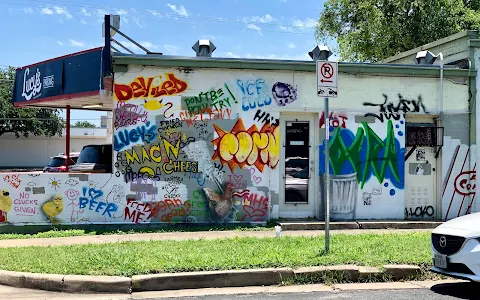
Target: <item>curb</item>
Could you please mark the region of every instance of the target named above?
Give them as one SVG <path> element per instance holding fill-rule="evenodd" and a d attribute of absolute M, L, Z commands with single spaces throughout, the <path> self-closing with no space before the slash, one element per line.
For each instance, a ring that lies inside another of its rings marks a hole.
<path fill-rule="evenodd" d="M 333 230 L 365 229 L 433 229 L 444 223 L 440 221 L 428 221 L 392 222 L 364 221 L 360 221 L 358 222 L 340 222 L 330 223 L 330 229 Z M 299 223 L 279 222 L 279 225 L 282 227 L 282 231 L 316 230 L 325 230 L 325 222 L 313 222 Z"/>
<path fill-rule="evenodd" d="M 130 277 L 45 274 L 6 271 L 0 270 L 0 285 L 4 285 L 19 288 L 38 289 L 57 292 L 78 293 L 105 293 L 128 294 L 135 292 L 211 288 L 258 286 L 269 286 L 281 284 L 288 282 L 298 283 L 306 279 L 321 279 L 324 275 L 352 282 L 357 282 L 367 278 L 386 276 L 395 280 L 409 279 L 421 273 L 420 267 L 408 265 L 385 265 L 382 270 L 371 267 L 361 267 L 354 265 L 337 265 L 333 266 L 307 267 L 298 269 L 282 268 L 196 272 L 169 273 L 146 275 L 138 275 Z"/>
<path fill-rule="evenodd" d="M 131 293 L 132 279 L 127 277 L 109 276 L 95 276 L 73 275 L 43 274 L 38 273 L 16 272 L 0 270 L 0 284 L 19 288 L 38 289 L 58 292 L 81 293 Z"/>

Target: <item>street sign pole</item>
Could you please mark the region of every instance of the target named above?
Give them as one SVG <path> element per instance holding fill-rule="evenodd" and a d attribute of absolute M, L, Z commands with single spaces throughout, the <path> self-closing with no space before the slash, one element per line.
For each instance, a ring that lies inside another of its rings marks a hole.
<path fill-rule="evenodd" d="M 330 126 L 329 98 L 336 98 L 338 91 L 337 81 L 338 77 L 338 65 L 336 62 L 322 61 L 318 60 L 316 68 L 317 80 L 317 96 L 324 96 L 324 114 L 325 136 L 325 151 L 324 174 L 323 196 L 325 212 L 325 248 L 324 253 L 329 253 L 330 247 L 330 195 L 329 148 Z"/>
<path fill-rule="evenodd" d="M 330 248 L 330 235 L 329 231 L 330 215 L 330 202 L 329 204 L 330 199 L 329 194 L 330 196 L 330 189 L 329 166 L 329 129 L 330 125 L 329 110 L 329 98 L 325 96 L 324 101 L 324 106 L 325 114 L 324 118 L 325 122 L 325 175 L 324 188 L 325 194 L 324 192 L 325 214 L 325 253 L 328 253 Z"/>

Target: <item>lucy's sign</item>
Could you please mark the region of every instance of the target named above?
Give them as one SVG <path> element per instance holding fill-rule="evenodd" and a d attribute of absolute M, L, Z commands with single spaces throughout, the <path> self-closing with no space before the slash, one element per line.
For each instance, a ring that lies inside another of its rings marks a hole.
<path fill-rule="evenodd" d="M 22 69 L 17 69 L 16 73 L 13 102 L 23 102 L 60 95 L 63 93 L 62 79 L 63 71 L 63 61 L 50 61 L 45 63 Z"/>

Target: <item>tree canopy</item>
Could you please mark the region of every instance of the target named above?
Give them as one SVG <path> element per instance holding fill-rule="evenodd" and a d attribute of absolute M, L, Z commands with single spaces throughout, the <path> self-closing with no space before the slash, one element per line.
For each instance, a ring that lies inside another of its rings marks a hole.
<path fill-rule="evenodd" d="M 480 0 L 331 0 L 327 0 L 316 27 L 315 38 L 320 42 L 325 42 L 332 39 L 337 39 L 341 60 L 356 62 L 375 62 L 422 45 L 448 36 L 464 30 L 478 30 L 480 26 Z"/>
<path fill-rule="evenodd" d="M 88 121 L 78 121 L 73 125 L 72 126 L 72 127 L 87 128 L 94 128 L 97 126 L 93 124 Z"/>
<path fill-rule="evenodd" d="M 15 76 L 15 69 L 12 67 L 4 69 L 0 68 L 0 136 L 6 133 L 13 133 L 18 138 L 21 136 L 28 137 L 30 133 L 36 136 L 44 135 L 50 137 L 57 134 L 61 135 L 65 124 L 63 120 L 60 116 L 60 111 L 56 109 L 38 108 L 15 108 L 11 102 Z"/>

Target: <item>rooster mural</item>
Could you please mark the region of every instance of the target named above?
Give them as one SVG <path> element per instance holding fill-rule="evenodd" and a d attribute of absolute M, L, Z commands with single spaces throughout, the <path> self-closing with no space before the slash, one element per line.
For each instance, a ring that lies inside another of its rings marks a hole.
<path fill-rule="evenodd" d="M 219 185 L 219 187 L 223 194 L 214 193 L 210 188 L 205 188 L 203 189 L 208 199 L 209 206 L 211 210 L 216 216 L 216 221 L 223 222 L 229 220 L 232 216 L 234 212 L 233 202 L 232 197 L 233 199 L 233 190 L 234 186 L 231 182 L 226 185 L 224 192 Z"/>
<path fill-rule="evenodd" d="M 10 196 L 10 194 L 7 189 L 4 189 L 0 190 L 0 223 L 7 223 L 8 221 L 8 212 L 11 210 L 12 206 L 12 199 Z"/>

